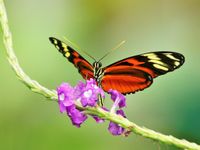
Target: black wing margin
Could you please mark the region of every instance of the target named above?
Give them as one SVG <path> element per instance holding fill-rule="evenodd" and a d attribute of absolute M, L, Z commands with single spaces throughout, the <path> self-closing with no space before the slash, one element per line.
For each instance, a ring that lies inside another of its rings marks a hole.
<path fill-rule="evenodd" d="M 64 57 L 68 59 L 78 70 L 80 74 L 81 74 L 84 79 L 94 78 L 93 77 L 93 66 L 86 60 L 77 52 L 72 48 L 65 43 L 56 38 L 52 37 L 49 38 L 49 39 L 52 44 L 58 49 L 60 53 L 62 53 Z"/>

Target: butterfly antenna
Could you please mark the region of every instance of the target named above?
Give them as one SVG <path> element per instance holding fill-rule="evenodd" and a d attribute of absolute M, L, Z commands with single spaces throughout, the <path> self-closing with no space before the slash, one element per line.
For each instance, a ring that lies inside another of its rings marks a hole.
<path fill-rule="evenodd" d="M 125 42 L 125 40 L 122 41 L 114 47 L 107 53 L 102 57 L 100 58 L 98 62 L 99 62 L 108 55 L 115 50 L 122 46 Z"/>
<path fill-rule="evenodd" d="M 64 36 L 63 37 L 64 39 L 74 47 L 81 51 L 91 58 L 95 61 L 97 60 L 92 56 L 86 52 L 81 49 L 78 45 L 71 41 L 67 38 Z"/>

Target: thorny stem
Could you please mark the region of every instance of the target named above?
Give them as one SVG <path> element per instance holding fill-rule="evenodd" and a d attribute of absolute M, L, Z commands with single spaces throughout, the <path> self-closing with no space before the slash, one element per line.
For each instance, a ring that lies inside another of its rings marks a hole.
<path fill-rule="evenodd" d="M 107 120 L 109 120 L 121 125 L 123 127 L 130 131 L 134 132 L 134 133 L 153 140 L 162 142 L 169 145 L 173 145 L 179 148 L 181 148 L 187 150 L 200 150 L 200 146 L 195 143 L 193 143 L 183 139 L 182 140 L 174 137 L 170 135 L 165 135 L 146 128 L 145 127 L 141 127 L 121 116 L 114 113 L 108 112 L 99 107 L 92 108 L 90 107 L 85 108 L 78 106 L 76 106 L 83 110 L 88 114 L 91 114 L 96 115 Z M 3 38 L 8 60 L 11 66 L 20 80 L 34 92 L 38 93 L 52 100 L 57 101 L 57 95 L 55 90 L 50 90 L 40 84 L 36 81 L 31 79 L 23 70 L 20 66 L 19 64 L 16 56 L 13 49 L 12 37 L 11 33 L 9 29 L 7 16 L 6 11 L 3 0 L 0 0 L 0 20 L 2 28 L 3 34 Z"/>

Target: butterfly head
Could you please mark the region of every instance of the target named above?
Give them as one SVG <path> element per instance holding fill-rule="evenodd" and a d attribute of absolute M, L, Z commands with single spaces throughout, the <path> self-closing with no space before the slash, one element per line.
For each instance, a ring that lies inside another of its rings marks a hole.
<path fill-rule="evenodd" d="M 95 61 L 93 64 L 93 67 L 97 69 L 98 69 L 102 67 L 102 63 L 98 61 L 99 62 Z"/>

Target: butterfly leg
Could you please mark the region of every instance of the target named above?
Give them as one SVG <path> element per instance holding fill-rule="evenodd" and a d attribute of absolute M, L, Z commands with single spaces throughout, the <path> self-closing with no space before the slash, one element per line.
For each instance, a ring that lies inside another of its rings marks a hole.
<path fill-rule="evenodd" d="M 99 93 L 98 98 L 98 104 L 101 108 L 104 104 L 104 99 Z"/>
<path fill-rule="evenodd" d="M 104 104 L 104 99 L 101 95 L 100 93 L 98 96 L 98 104 L 101 108 Z M 100 82 L 96 81 L 98 82 L 98 85 L 101 89 L 101 82 L 99 81 Z"/>

